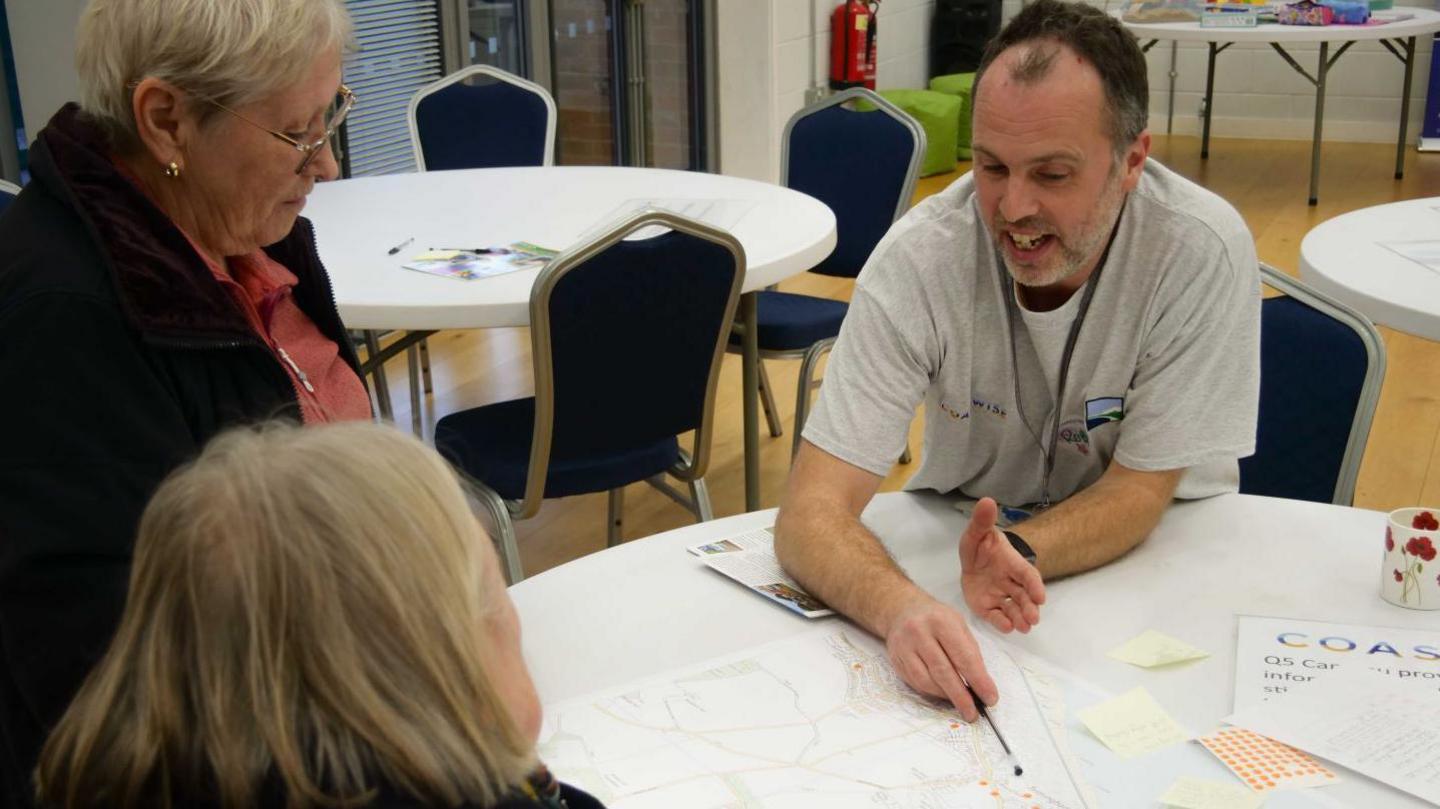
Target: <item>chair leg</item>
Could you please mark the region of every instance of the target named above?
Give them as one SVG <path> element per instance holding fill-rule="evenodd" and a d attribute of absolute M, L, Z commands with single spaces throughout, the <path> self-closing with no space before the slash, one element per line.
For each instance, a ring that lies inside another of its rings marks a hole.
<path fill-rule="evenodd" d="M 483 487 L 475 487 L 474 494 L 478 497 L 489 513 L 496 529 L 494 540 L 497 547 L 508 584 L 515 584 L 525 578 L 519 552 L 513 523 L 508 507 L 502 498 L 492 490 Z"/>
<path fill-rule="evenodd" d="M 426 394 L 433 394 L 433 381 L 431 373 L 430 357 L 428 349 L 428 339 L 419 341 L 419 352 L 423 389 Z"/>
<path fill-rule="evenodd" d="M 607 547 L 613 547 L 619 544 L 622 540 L 624 497 L 624 489 L 622 487 L 609 490 L 608 496 Z"/>
<path fill-rule="evenodd" d="M 806 352 L 802 360 L 797 387 L 797 395 L 792 442 L 792 463 L 800 448 L 802 432 L 810 404 L 810 392 L 820 384 L 814 377 L 820 360 L 836 341 L 831 338 L 814 343 Z"/>
<path fill-rule="evenodd" d="M 693 510 L 697 517 L 697 522 L 707 522 L 714 519 L 713 509 L 705 480 L 701 477 L 689 483 L 689 487 L 693 506 Z"/>
<path fill-rule="evenodd" d="M 412 420 L 412 431 L 417 438 L 423 438 L 422 415 L 422 399 L 420 391 L 420 361 L 417 346 L 411 345 L 406 349 L 408 378 Z"/>
<path fill-rule="evenodd" d="M 771 437 L 780 437 L 783 433 L 783 429 L 775 402 L 772 389 L 763 360 L 758 363 L 759 391 L 761 395 L 761 402 Z"/>

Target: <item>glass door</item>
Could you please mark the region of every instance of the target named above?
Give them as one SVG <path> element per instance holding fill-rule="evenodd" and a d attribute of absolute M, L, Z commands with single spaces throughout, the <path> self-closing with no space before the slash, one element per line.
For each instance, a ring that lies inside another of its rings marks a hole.
<path fill-rule="evenodd" d="M 705 128 L 705 3 L 700 0 L 548 0 L 550 85 L 559 110 L 556 163 L 564 165 L 624 165 L 703 170 L 707 163 Z"/>
<path fill-rule="evenodd" d="M 621 42 L 612 7 L 618 4 L 613 0 L 549 0 L 551 90 L 558 109 L 556 160 L 557 165 L 622 165 L 623 96 L 616 89 L 622 85 L 624 72 L 620 69 Z"/>
<path fill-rule="evenodd" d="M 497 67 L 518 75 L 529 77 L 531 59 L 528 47 L 526 5 L 522 0 L 464 0 L 465 6 L 461 23 L 464 34 L 463 55 L 466 64 L 483 64 Z"/>
<path fill-rule="evenodd" d="M 631 0 L 627 5 L 626 47 L 630 50 L 628 86 L 636 90 L 630 102 L 632 120 L 629 126 L 629 164 L 678 169 L 704 168 L 703 141 L 698 135 L 703 126 L 703 111 L 700 106 L 703 95 L 704 47 L 699 34 L 703 27 L 700 5 L 692 0 Z"/>
<path fill-rule="evenodd" d="M 450 37 L 458 65 L 489 64 L 528 78 L 550 89 L 558 107 L 556 162 L 562 165 L 624 165 L 703 170 L 708 167 L 707 61 L 710 55 L 706 37 L 716 0 L 451 0 L 459 35 Z"/>

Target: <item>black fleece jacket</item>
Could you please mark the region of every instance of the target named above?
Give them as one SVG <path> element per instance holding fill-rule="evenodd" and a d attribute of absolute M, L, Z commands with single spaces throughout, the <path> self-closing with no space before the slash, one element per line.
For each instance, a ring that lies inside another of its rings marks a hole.
<path fill-rule="evenodd" d="M 300 418 L 295 392 L 287 374 L 183 235 L 109 160 L 100 135 L 72 105 L 65 106 L 40 134 L 30 154 L 33 179 L 0 218 L 0 806 L 19 807 L 31 804 L 31 774 L 42 741 L 113 634 L 125 598 L 136 526 L 146 501 L 162 479 L 223 428 L 278 417 Z M 301 218 L 286 238 L 265 250 L 298 277 L 294 300 L 358 372 L 358 363 L 335 307 L 330 282 L 316 252 L 312 226 Z"/>

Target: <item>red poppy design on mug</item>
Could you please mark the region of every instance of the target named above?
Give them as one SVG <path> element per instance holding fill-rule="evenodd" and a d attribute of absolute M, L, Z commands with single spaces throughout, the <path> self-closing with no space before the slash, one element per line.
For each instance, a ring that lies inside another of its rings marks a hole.
<path fill-rule="evenodd" d="M 1430 511 L 1422 511 L 1412 519 L 1412 528 L 1416 530 L 1425 530 L 1427 531 L 1440 530 L 1440 521 Z"/>
<path fill-rule="evenodd" d="M 1393 551 L 1394 547 L 1394 542 L 1391 529 L 1387 526 L 1386 530 L 1385 541 L 1385 547 L 1387 552 Z"/>
<path fill-rule="evenodd" d="M 1403 576 L 1401 572 L 1397 569 L 1392 572 L 1397 583 L 1398 582 L 1403 582 Z"/>
<path fill-rule="evenodd" d="M 1410 555 L 1419 557 L 1422 560 L 1428 562 L 1434 560 L 1437 552 L 1430 538 L 1426 537 L 1415 537 L 1407 542 L 1404 551 Z"/>

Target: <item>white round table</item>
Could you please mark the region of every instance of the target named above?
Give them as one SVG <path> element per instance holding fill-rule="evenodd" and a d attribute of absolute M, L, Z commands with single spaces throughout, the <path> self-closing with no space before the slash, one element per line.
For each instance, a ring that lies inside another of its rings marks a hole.
<path fill-rule="evenodd" d="M 1378 594 L 1384 515 L 1378 512 L 1253 496 L 1231 495 L 1173 505 L 1148 541 L 1116 562 L 1085 574 L 1050 583 L 1040 625 L 1030 635 L 1008 635 L 1005 639 L 1115 694 L 1142 685 L 1182 724 L 1200 733 L 1211 731 L 1232 709 L 1237 614 L 1435 630 L 1437 613 L 1407 610 L 1382 601 Z M 541 573 L 509 588 L 520 614 L 526 659 L 543 701 L 551 704 L 800 634 L 818 625 L 783 609 L 706 568 L 684 548 L 774 523 L 774 509 L 686 527 L 618 546 Z M 916 583 L 961 610 L 956 543 L 965 521 L 946 498 L 932 494 L 893 493 L 876 496 L 864 517 Z M 1147 628 L 1183 638 L 1212 653 L 1205 661 L 1145 671 L 1106 657 L 1104 653 Z M 1420 806 L 1422 802 L 1357 775 L 1323 790 L 1300 790 L 1326 806 Z M 1275 795 L 1269 805 L 1292 805 Z M 839 627 L 843 618 L 820 619 Z"/>
<path fill-rule="evenodd" d="M 1147 50 L 1158 41 L 1207 42 L 1208 57 L 1202 133 L 1201 158 L 1208 159 L 1216 56 L 1236 42 L 1269 44 L 1282 59 L 1316 88 L 1309 205 L 1317 205 L 1318 197 L 1320 151 L 1327 75 L 1334 64 L 1356 41 L 1378 41 L 1403 63 L 1404 69 L 1396 159 L 1395 178 L 1402 179 L 1417 37 L 1440 31 L 1440 12 L 1425 8 L 1398 6 L 1391 13 L 1412 14 L 1413 18 L 1371 26 L 1296 26 L 1267 23 L 1251 28 L 1202 28 L 1198 22 L 1172 23 L 1140 23 L 1122 22 L 1143 44 L 1142 49 Z M 1313 75 L 1285 50 L 1285 44 L 1319 43 L 1319 58 Z M 1330 43 L 1341 43 L 1334 53 L 1330 53 Z"/>
<path fill-rule="evenodd" d="M 772 184 L 714 174 L 656 169 L 604 167 L 522 167 L 413 173 L 350 179 L 316 185 L 303 213 L 314 222 L 320 255 L 330 273 L 340 314 L 349 328 L 373 331 L 528 326 L 528 295 L 539 270 L 526 270 L 469 282 L 405 270 L 402 265 L 427 248 L 479 248 L 524 241 L 561 251 L 644 200 L 709 205 L 717 217 L 713 223 L 734 234 L 745 250 L 747 265 L 743 291 L 749 294 L 813 267 L 830 254 L 837 240 L 834 212 L 813 197 Z M 746 501 L 750 511 L 758 507 L 758 355 L 752 338 L 744 346 Z M 743 296 L 739 316 L 754 336 L 755 296 Z"/>
<path fill-rule="evenodd" d="M 629 200 L 733 200 L 749 206 L 738 221 L 721 223 L 743 244 L 747 261 L 746 292 L 754 291 L 809 269 L 829 255 L 835 243 L 835 217 L 826 205 L 805 194 L 771 184 L 714 174 L 656 169 L 603 167 L 523 167 L 400 174 L 350 179 L 316 185 L 303 214 L 315 223 L 320 255 L 331 275 L 341 316 L 350 328 L 382 330 L 423 330 L 527 326 L 529 294 L 538 269 L 465 282 L 401 269 L 414 255 L 430 247 L 463 248 L 497 246 L 520 240 L 563 251 L 591 230 L 620 215 Z M 413 237 L 414 241 L 393 256 L 387 250 Z"/>
<path fill-rule="evenodd" d="M 1433 254 L 1440 255 L 1440 196 L 1368 207 L 1332 218 L 1312 228 L 1302 241 L 1299 265 L 1301 278 L 1319 290 L 1355 308 L 1375 322 L 1430 340 L 1440 341 L 1440 268 L 1433 269 L 1384 247 L 1384 243 L 1431 241 Z"/>

